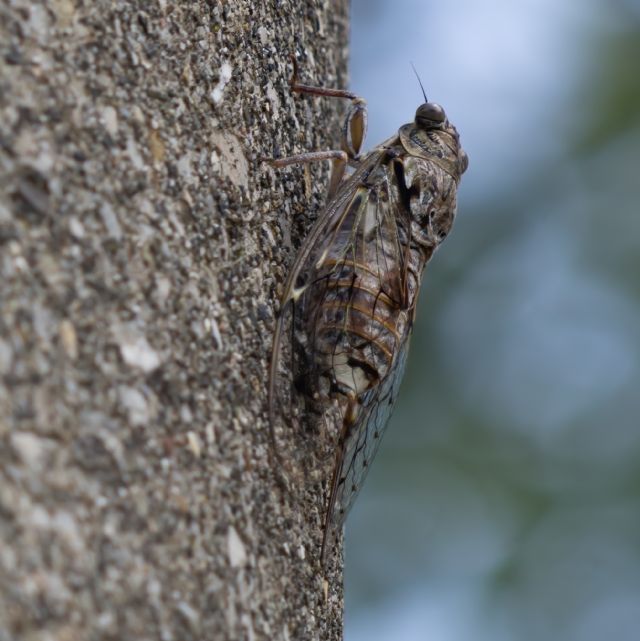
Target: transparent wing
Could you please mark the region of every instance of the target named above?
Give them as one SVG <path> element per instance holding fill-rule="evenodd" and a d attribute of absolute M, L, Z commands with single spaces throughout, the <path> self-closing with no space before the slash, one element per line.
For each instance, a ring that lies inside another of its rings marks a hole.
<path fill-rule="evenodd" d="M 314 334 L 324 303 L 334 295 L 345 278 L 358 279 L 362 272 L 370 270 L 383 285 L 384 293 L 390 300 L 399 301 L 403 295 L 403 250 L 397 232 L 397 222 L 389 199 L 388 176 L 380 153 L 373 153 L 362 162 L 360 167 L 341 187 L 333 200 L 319 217 L 298 253 L 292 266 L 286 283 L 279 316 L 275 327 L 268 386 L 269 415 L 273 441 L 276 429 L 289 427 L 303 410 L 298 397 L 313 394 L 315 390 L 307 389 L 317 377 L 317 342 Z M 275 452 L 281 449 L 276 443 Z"/>
<path fill-rule="evenodd" d="M 410 328 L 406 306 L 406 258 L 410 242 L 410 222 L 406 196 L 385 152 L 373 152 L 344 184 L 312 229 L 296 259 L 286 285 L 282 311 L 276 326 L 269 381 L 269 406 L 274 449 L 288 467 L 297 457 L 302 461 L 310 461 L 302 441 L 333 442 L 334 465 L 330 484 L 323 545 L 323 560 L 332 536 L 343 523 L 376 452 L 395 400 L 404 369 Z M 307 429 L 314 422 L 328 433 L 328 438 L 318 439 L 319 432 Z"/>
<path fill-rule="evenodd" d="M 363 406 L 365 410 L 361 421 L 346 440 L 341 454 L 335 467 L 328 513 L 326 517 L 321 556 L 324 564 L 328 552 L 334 544 L 342 526 L 363 484 L 377 451 L 394 406 L 404 373 L 408 351 L 409 337 L 408 335 L 395 360 L 392 368 L 378 389 L 372 391 L 369 397 L 364 400 Z"/>

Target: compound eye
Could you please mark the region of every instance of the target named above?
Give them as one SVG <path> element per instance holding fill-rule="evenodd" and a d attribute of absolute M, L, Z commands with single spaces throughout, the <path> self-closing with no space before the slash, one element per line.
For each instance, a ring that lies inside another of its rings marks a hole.
<path fill-rule="evenodd" d="M 458 157 L 459 167 L 459 172 L 461 176 L 467 169 L 469 162 L 468 156 L 465 151 L 461 149 L 459 153 L 459 159 Z"/>
<path fill-rule="evenodd" d="M 417 124 L 426 128 L 436 128 L 442 124 L 445 121 L 446 117 L 444 109 L 436 103 L 430 103 L 428 102 L 423 104 L 417 109 L 415 119 Z"/>

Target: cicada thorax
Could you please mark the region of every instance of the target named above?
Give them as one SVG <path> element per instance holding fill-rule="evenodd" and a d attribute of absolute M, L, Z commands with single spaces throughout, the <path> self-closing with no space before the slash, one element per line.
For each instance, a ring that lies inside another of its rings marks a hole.
<path fill-rule="evenodd" d="M 408 153 L 402 162 L 406 183 L 411 185 L 410 209 L 412 246 L 419 245 L 421 253 L 414 257 L 415 268 L 421 271 L 435 250 L 450 232 L 456 214 L 456 193 L 459 178 L 455 172 L 455 164 L 447 158 L 432 157 L 428 159 Z"/>

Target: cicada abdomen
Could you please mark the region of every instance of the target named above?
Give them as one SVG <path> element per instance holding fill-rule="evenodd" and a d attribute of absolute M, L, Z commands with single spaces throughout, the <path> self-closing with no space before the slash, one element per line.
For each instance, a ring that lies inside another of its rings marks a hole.
<path fill-rule="evenodd" d="M 414 122 L 402 126 L 397 134 L 360 158 L 366 120 L 364 101 L 349 93 L 297 84 L 294 74 L 293 91 L 349 98 L 353 104 L 345 125 L 342 151 L 315 152 L 273 161 L 274 166 L 332 158 L 334 166 L 328 203 L 302 246 L 290 272 L 275 333 L 269 384 L 270 419 L 274 438 L 278 428 L 286 434 L 295 407 L 302 408 L 306 422 L 321 426 L 322 430 L 311 431 L 312 437 L 327 433 L 334 453 L 328 492 L 321 556 L 323 565 L 370 466 L 391 412 L 403 373 L 423 268 L 450 229 L 455 215 L 457 185 L 468 163 L 457 133 L 441 106 L 427 101 L 418 108 Z M 290 366 L 282 367 L 285 354 Z"/>

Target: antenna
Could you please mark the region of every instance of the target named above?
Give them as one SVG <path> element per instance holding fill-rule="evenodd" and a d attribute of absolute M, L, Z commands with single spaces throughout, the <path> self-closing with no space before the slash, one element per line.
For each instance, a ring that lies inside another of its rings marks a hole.
<path fill-rule="evenodd" d="M 421 80 L 415 67 L 413 63 L 411 61 L 410 63 L 412 68 L 417 78 L 424 97 L 425 103 L 429 103 L 423 86 Z"/>

